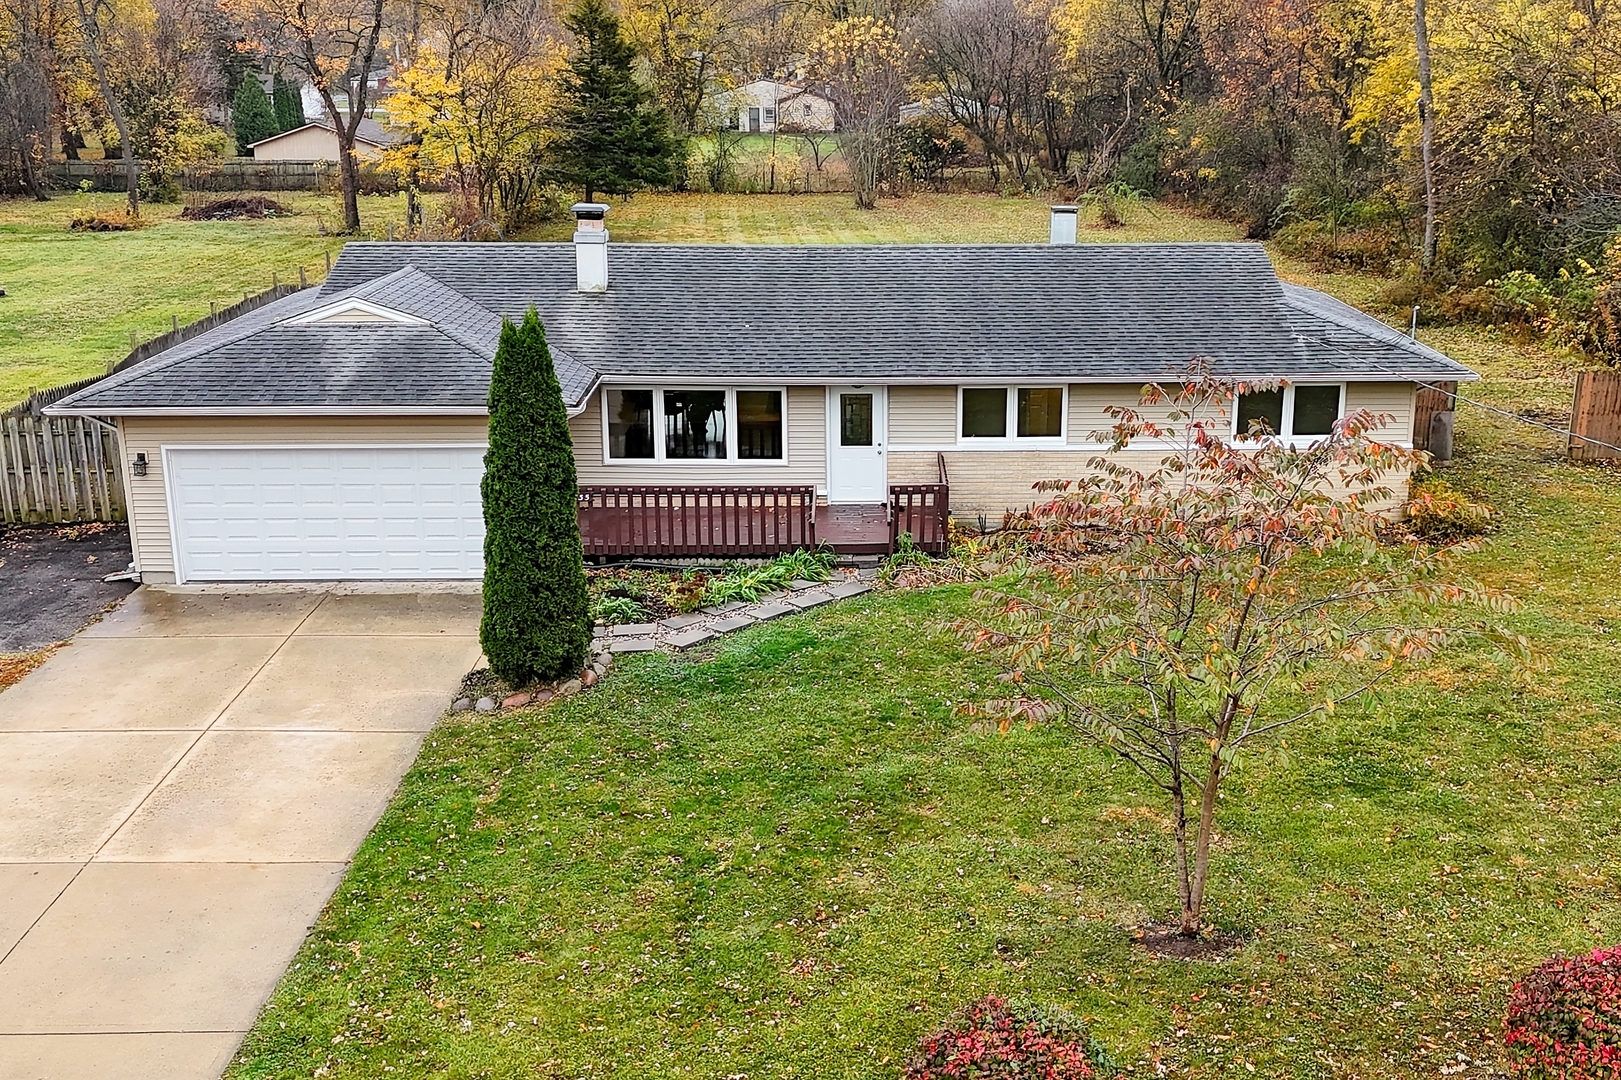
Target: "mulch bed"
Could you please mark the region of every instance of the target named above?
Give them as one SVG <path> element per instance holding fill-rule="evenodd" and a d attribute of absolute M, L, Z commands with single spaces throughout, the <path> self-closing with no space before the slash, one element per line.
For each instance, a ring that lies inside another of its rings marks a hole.
<path fill-rule="evenodd" d="M 218 221 L 291 216 L 294 212 L 292 208 L 262 196 L 236 196 L 219 199 L 204 205 L 184 208 L 179 215 L 182 219 Z"/>
<path fill-rule="evenodd" d="M 1237 935 L 1218 932 L 1208 932 L 1197 937 L 1186 937 L 1175 924 L 1156 923 L 1144 926 L 1133 932 L 1133 944 L 1156 958 L 1209 961 L 1220 961 L 1240 950 L 1248 943 L 1245 939 Z"/>
<path fill-rule="evenodd" d="M 0 525 L 0 653 L 29 653 L 72 636 L 80 627 L 136 588 L 132 582 L 103 582 L 102 577 L 125 570 L 131 560 L 129 532 L 124 524 L 89 523 L 73 525 Z"/>

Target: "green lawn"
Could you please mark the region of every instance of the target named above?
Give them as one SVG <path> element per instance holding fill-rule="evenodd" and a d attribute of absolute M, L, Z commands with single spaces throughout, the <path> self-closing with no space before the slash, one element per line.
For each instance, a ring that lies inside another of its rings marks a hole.
<path fill-rule="evenodd" d="M 148 228 L 124 233 L 70 233 L 67 222 L 86 209 L 120 210 L 121 195 L 67 195 L 41 205 L 24 199 L 0 202 L 0 320 L 0 409 L 30 391 L 95 374 L 129 352 L 132 333 L 140 342 L 167 331 L 175 317 L 183 324 L 208 314 L 211 302 L 227 304 L 279 281 L 295 281 L 301 265 L 312 281 L 321 278 L 328 252 L 336 255 L 344 241 L 325 233 L 342 219 L 334 196 L 274 194 L 299 212 L 287 219 L 242 222 L 190 222 L 177 219 L 179 206 L 147 206 Z M 616 239 L 733 243 L 1032 242 L 1046 239 L 1046 205 L 1035 200 L 925 195 L 887 202 L 876 212 L 857 211 L 847 195 L 785 196 L 689 196 L 638 196 L 615 205 L 608 222 Z M 1232 239 L 1234 228 L 1162 208 L 1144 207 L 1124 230 L 1082 230 L 1084 239 Z M 368 238 L 380 238 L 404 220 L 403 197 L 363 198 L 362 218 Z M 535 231 L 531 239 L 566 240 L 572 225 L 564 220 Z"/>

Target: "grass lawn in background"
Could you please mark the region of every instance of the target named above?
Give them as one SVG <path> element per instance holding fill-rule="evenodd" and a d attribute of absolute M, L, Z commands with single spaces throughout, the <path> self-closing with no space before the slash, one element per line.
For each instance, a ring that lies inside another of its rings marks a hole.
<path fill-rule="evenodd" d="M 212 301 L 225 305 L 269 287 L 274 277 L 295 282 L 300 265 L 314 282 L 323 275 L 325 254 L 337 255 L 344 239 L 327 234 L 342 219 L 337 197 L 294 193 L 267 193 L 297 211 L 289 218 L 230 222 L 180 221 L 178 205 L 149 204 L 142 210 L 150 226 L 131 232 L 79 233 L 66 228 L 75 215 L 90 210 L 118 213 L 124 198 L 114 194 L 67 195 L 43 204 L 25 200 L 0 201 L 0 317 L 0 409 L 23 397 L 31 387 L 46 387 L 96 374 L 128 353 L 132 333 L 141 342 L 169 330 L 173 317 L 185 324 L 207 315 Z M 614 203 L 608 225 L 618 241 L 742 243 L 1042 242 L 1048 233 L 1046 204 L 1033 199 L 927 195 L 887 201 L 875 212 L 857 211 L 847 195 L 783 196 L 645 195 Z M 1235 228 L 1160 206 L 1138 208 L 1127 228 L 1105 232 L 1082 228 L 1082 239 L 1234 239 Z M 361 212 L 367 238 L 381 238 L 404 222 L 404 196 L 362 197 Z M 567 240 L 573 225 L 562 220 L 534 231 L 527 239 Z M 429 197 L 430 219 L 438 196 Z"/>
<path fill-rule="evenodd" d="M 696 655 L 634 657 L 582 698 L 496 718 L 450 717 L 437 730 L 227 1073 L 232 1080 L 313 1076 L 895 1078 L 918 1037 L 984 992 L 1028 995 L 1092 1017 L 1100 1038 L 1142 1076 L 1324 1078 L 1492 1076 L 1507 985 L 1545 955 L 1621 941 L 1621 640 L 1614 584 L 1621 562 L 1621 471 L 1566 463 L 1557 437 L 1463 405 L 1450 483 L 1495 505 L 1502 528 L 1460 568 L 1526 603 L 1507 623 L 1533 640 L 1546 666 L 1512 677 L 1483 650 L 1459 648 L 1387 685 L 1377 707 L 1291 731 L 1287 761 L 1248 760 L 1226 789 L 1212 883 L 1214 920 L 1250 942 L 1224 963 L 1157 961 L 1130 945 L 1130 928 L 1173 908 L 1172 846 L 1162 803 L 1128 769 L 1045 730 L 983 735 L 950 714 L 953 703 L 994 693 L 994 670 L 962 651 L 946 627 L 970 603 L 966 587 L 870 596 L 745 632 Z M 1487 375 L 1465 393 L 1513 411 L 1551 409 L 1568 400 L 1570 358 L 1475 329 L 1425 334 Z M 1327 283 L 1343 294 L 1377 287 L 1365 279 Z"/>

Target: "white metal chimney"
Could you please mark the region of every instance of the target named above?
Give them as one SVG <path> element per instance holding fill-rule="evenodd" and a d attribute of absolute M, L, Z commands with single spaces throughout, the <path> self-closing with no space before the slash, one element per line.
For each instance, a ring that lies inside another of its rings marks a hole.
<path fill-rule="evenodd" d="M 609 237 L 604 220 L 609 208 L 607 204 L 582 202 L 572 205 L 571 210 L 576 219 L 576 230 L 573 236 L 577 267 L 577 290 L 586 293 L 600 293 L 608 290 L 608 265 L 607 248 Z"/>
<path fill-rule="evenodd" d="M 1050 244 L 1067 244 L 1072 245 L 1077 242 L 1077 229 L 1078 207 L 1074 205 L 1055 205 L 1050 208 L 1051 212 L 1050 223 Z"/>

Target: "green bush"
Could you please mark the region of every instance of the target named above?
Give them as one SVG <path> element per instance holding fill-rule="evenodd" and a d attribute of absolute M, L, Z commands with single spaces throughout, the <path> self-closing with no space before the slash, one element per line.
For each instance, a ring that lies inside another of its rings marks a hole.
<path fill-rule="evenodd" d="M 520 326 L 504 323 L 494 363 L 489 400 L 489 444 L 481 488 L 486 529 L 484 599 L 480 638 L 492 671 L 514 688 L 579 672 L 588 656 L 592 627 L 577 516 L 577 479 L 565 408 L 540 319 L 532 307 Z"/>
<path fill-rule="evenodd" d="M 1453 543 L 1484 535 L 1494 527 L 1493 513 L 1489 505 L 1473 500 L 1454 489 L 1442 479 L 1430 478 L 1415 486 L 1412 497 L 1406 508 L 1409 528 L 1420 538 L 1433 543 Z"/>
<path fill-rule="evenodd" d="M 777 558 L 761 566 L 736 570 L 710 582 L 705 593 L 705 602 L 712 605 L 730 602 L 753 602 L 770 593 L 786 588 L 793 580 L 826 581 L 831 577 L 834 555 L 830 552 L 800 550 Z"/>
<path fill-rule="evenodd" d="M 608 594 L 594 598 L 590 606 L 591 616 L 594 622 L 610 625 L 647 622 L 648 612 L 636 599 L 624 595 Z"/>

